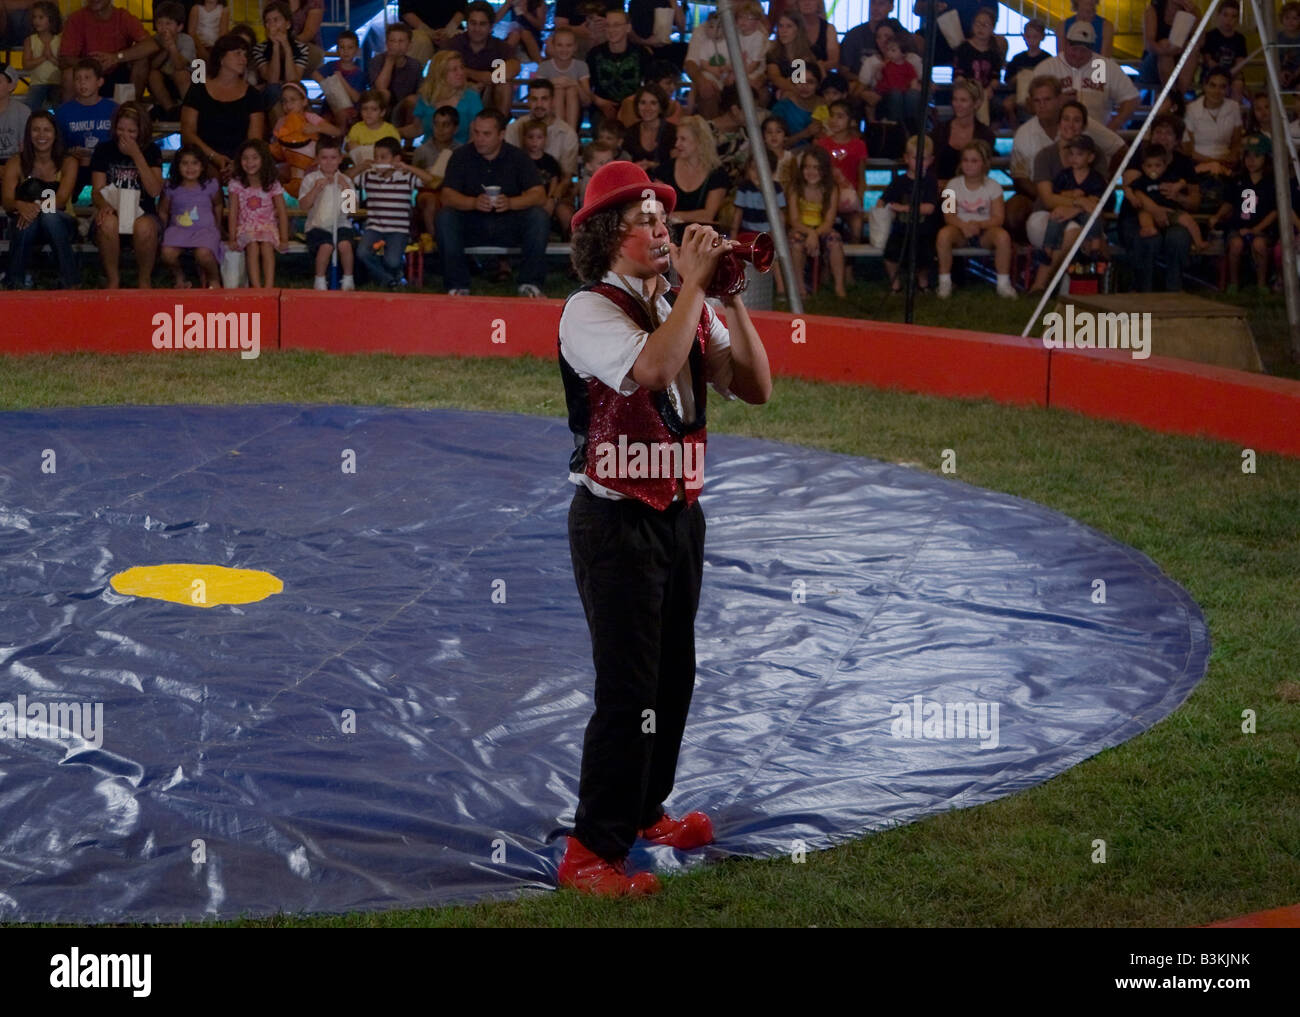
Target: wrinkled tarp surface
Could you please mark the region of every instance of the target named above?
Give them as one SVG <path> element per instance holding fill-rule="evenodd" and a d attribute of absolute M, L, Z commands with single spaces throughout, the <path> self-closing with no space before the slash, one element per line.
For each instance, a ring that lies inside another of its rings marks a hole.
<path fill-rule="evenodd" d="M 592 706 L 590 643 L 568 560 L 569 437 L 564 421 L 514 415 L 281 405 L 249 407 L 114 407 L 0 414 L 0 701 L 103 703 L 103 747 L 72 738 L 0 738 L 0 920 L 138 921 L 415 907 L 552 885 L 565 840 L 552 835 L 573 819 L 583 731 Z M 976 805 L 1039 783 L 1167 717 L 1204 675 L 1209 647 L 1205 622 L 1189 596 L 1145 556 L 1047 508 L 902 466 L 718 434 L 710 440 L 703 501 L 710 531 L 698 631 L 698 682 L 670 809 L 711 811 L 719 841 L 704 853 L 637 847 L 631 862 L 669 870 L 712 856 L 788 854 L 799 839 L 811 850 L 950 808 Z M 268 570 L 284 582 L 284 592 L 254 604 L 204 608 L 115 594 L 109 577 L 130 567 L 171 561 Z M 942 704 L 983 704 L 982 733 L 921 724 Z M 344 449 L 355 451 L 356 473 L 342 472 Z M 1094 579 L 1105 580 L 1105 603 L 1094 603 Z M 355 734 L 343 733 L 346 710 L 355 711 Z"/>

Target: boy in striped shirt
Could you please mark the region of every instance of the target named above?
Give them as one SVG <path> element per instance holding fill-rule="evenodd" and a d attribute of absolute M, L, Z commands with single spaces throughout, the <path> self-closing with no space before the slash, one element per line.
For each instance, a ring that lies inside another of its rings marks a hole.
<path fill-rule="evenodd" d="M 406 285 L 403 267 L 405 249 L 409 241 L 413 195 L 417 179 L 429 185 L 433 178 L 428 171 L 402 161 L 400 144 L 396 139 L 384 137 L 374 143 L 374 160 L 354 178 L 363 192 L 367 215 L 357 256 L 375 280 L 384 283 L 392 290 Z"/>

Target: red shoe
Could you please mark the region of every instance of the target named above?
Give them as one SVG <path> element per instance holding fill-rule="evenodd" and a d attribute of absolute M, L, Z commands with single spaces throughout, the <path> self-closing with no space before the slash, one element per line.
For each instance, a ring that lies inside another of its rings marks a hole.
<path fill-rule="evenodd" d="M 697 811 L 686 814 L 679 820 L 674 820 L 666 813 L 651 827 L 638 831 L 638 835 L 642 838 L 655 843 L 665 844 L 681 850 L 691 850 L 714 842 L 714 836 L 711 821 L 705 813 Z"/>
<path fill-rule="evenodd" d="M 575 837 L 570 834 L 565 854 L 557 872 L 557 882 L 559 886 L 598 896 L 617 897 L 653 894 L 660 889 L 660 883 L 654 873 L 644 872 L 630 877 L 625 874 L 624 862 L 611 863 L 590 851 Z"/>

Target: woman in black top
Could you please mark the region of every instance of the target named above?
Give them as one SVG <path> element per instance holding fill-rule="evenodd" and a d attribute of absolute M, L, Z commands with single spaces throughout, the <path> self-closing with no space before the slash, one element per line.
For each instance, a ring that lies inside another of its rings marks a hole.
<path fill-rule="evenodd" d="M 798 0 L 798 15 L 802 20 L 805 32 L 814 55 L 822 66 L 823 74 L 839 65 L 840 49 L 837 30 L 826 20 L 824 3 L 820 0 Z"/>
<path fill-rule="evenodd" d="M 644 85 L 633 95 L 633 107 L 639 119 L 637 124 L 628 129 L 624 138 L 624 147 L 632 161 L 648 171 L 669 158 L 676 141 L 676 127 L 663 119 L 668 99 L 656 85 Z"/>
<path fill-rule="evenodd" d="M 962 149 L 973 140 L 984 140 L 992 150 L 995 140 L 995 135 L 991 127 L 978 121 L 976 114 L 983 99 L 983 90 L 978 83 L 970 79 L 959 79 L 953 83 L 952 105 L 954 114 L 952 118 L 939 124 L 931 133 L 935 152 L 933 172 L 941 188 L 959 173 Z"/>
<path fill-rule="evenodd" d="M 109 290 L 118 288 L 121 244 L 119 221 L 120 200 L 116 209 L 103 195 L 104 188 L 113 185 L 120 196 L 127 191 L 136 192 L 139 212 L 130 231 L 138 265 L 138 288 L 151 289 L 151 277 L 161 235 L 155 202 L 163 190 L 161 149 L 151 139 L 151 124 L 147 109 L 142 103 L 132 101 L 119 106 L 112 118 L 112 137 L 96 146 L 91 159 L 92 199 L 96 209 L 94 220 L 96 240 L 104 266 Z"/>
<path fill-rule="evenodd" d="M 653 179 L 669 184 L 678 195 L 673 217 L 681 222 L 716 223 L 729 182 L 717 156 L 709 123 L 699 116 L 688 116 L 681 121 L 671 159 L 656 167 L 650 174 Z"/>
<path fill-rule="evenodd" d="M 266 119 L 262 96 L 248 83 L 245 76 L 249 57 L 247 42 L 239 35 L 229 34 L 214 42 L 208 62 L 208 81 L 192 85 L 185 97 L 181 117 L 182 144 L 197 145 L 212 162 L 223 184 L 228 183 L 234 168 L 234 160 L 240 146 L 245 140 L 266 138 Z"/>

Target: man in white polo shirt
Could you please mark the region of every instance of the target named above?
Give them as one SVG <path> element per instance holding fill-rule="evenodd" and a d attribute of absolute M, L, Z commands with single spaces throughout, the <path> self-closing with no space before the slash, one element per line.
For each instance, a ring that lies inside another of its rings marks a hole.
<path fill-rule="evenodd" d="M 1071 25 L 1066 35 L 1066 44 L 1061 54 L 1043 61 L 1034 67 L 1034 76 L 1051 75 L 1059 80 L 1064 98 L 1075 98 L 1087 108 L 1090 121 L 1104 125 L 1112 130 L 1121 130 L 1138 105 L 1139 95 L 1136 87 L 1115 60 L 1098 55 L 1092 48 L 1096 41 L 1095 30 L 1092 24 L 1080 20 Z"/>

